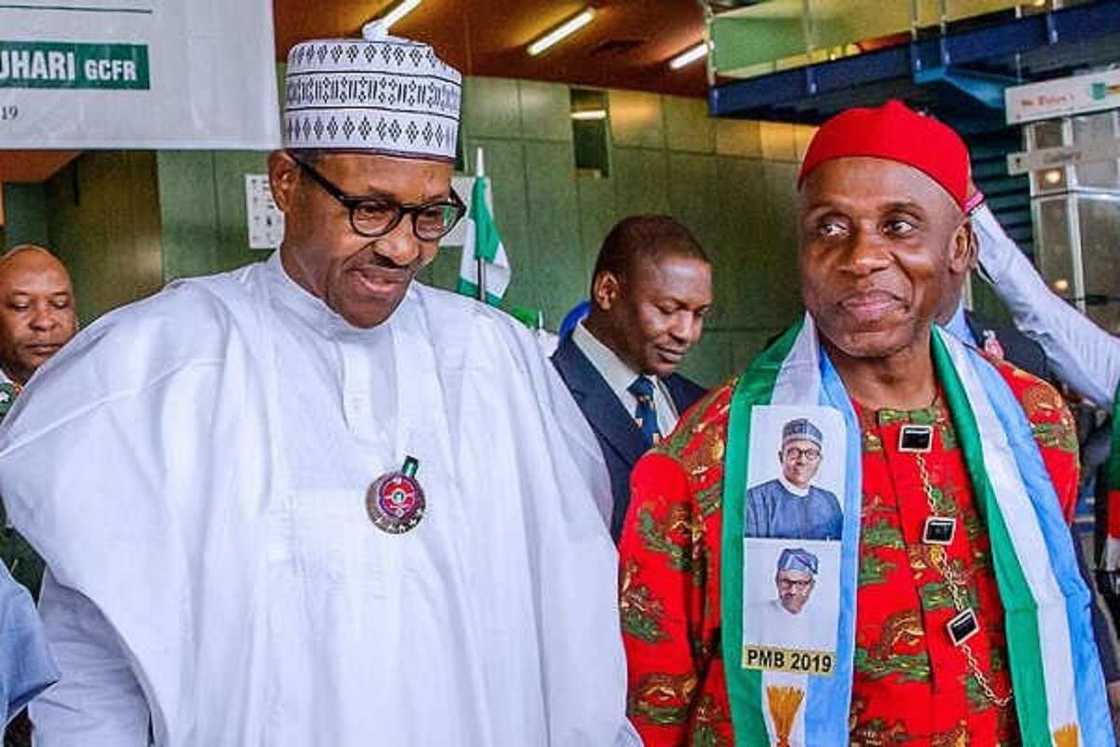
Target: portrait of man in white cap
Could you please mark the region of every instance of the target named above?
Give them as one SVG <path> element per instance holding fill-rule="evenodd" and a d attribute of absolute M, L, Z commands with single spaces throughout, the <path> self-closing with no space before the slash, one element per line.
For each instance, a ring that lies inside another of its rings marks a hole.
<path fill-rule="evenodd" d="M 610 491 L 595 438 L 530 332 L 490 306 L 412 282 L 464 211 L 451 185 L 460 110 L 461 75 L 425 44 L 388 36 L 372 24 L 361 39 L 311 40 L 292 46 L 286 70 L 285 146 L 267 161 L 273 195 L 286 220 L 282 246 L 269 259 L 226 274 L 177 282 L 150 299 L 122 308 L 88 327 L 38 375 L 0 435 L 0 484 L 12 521 L 48 561 L 40 611 L 63 679 L 30 709 L 40 744 L 56 747 L 146 747 L 205 747 L 607 745 L 638 743 L 625 718 L 625 671 L 617 608 L 616 553 L 596 500 Z"/>
<path fill-rule="evenodd" d="M 781 467 L 781 473 L 778 477 L 748 489 L 744 536 L 799 539 L 838 540 L 841 536 L 843 518 L 839 502 L 834 493 L 811 484 L 817 474 L 824 456 L 823 432 L 810 419 L 802 417 L 789 420 L 782 427 L 780 449 L 777 456 Z"/>

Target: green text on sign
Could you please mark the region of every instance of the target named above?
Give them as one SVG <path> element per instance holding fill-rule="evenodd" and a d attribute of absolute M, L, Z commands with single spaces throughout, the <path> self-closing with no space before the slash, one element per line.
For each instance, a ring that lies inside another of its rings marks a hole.
<path fill-rule="evenodd" d="M 150 88 L 149 66 L 147 45 L 118 44 L 94 44 L 59 42 L 25 42 L 0 40 L 0 88 L 57 88 L 146 90 Z"/>

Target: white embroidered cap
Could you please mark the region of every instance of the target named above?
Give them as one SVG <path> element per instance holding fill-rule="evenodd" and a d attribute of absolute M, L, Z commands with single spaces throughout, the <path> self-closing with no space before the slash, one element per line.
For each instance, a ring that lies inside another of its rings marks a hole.
<path fill-rule="evenodd" d="M 288 56 L 284 126 L 284 147 L 294 149 L 328 149 L 367 150 L 397 156 L 454 161 L 461 102 L 462 75 L 441 60 L 429 45 L 388 35 L 377 21 L 365 25 L 362 39 L 309 40 L 293 46 Z"/>

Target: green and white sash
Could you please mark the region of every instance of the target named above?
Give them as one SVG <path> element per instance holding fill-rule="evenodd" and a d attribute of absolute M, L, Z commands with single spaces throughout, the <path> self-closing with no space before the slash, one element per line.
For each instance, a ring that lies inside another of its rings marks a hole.
<path fill-rule="evenodd" d="M 861 433 L 850 399 L 819 341 L 812 319 L 808 315 L 753 361 L 739 381 L 732 397 L 725 466 L 722 549 L 722 648 L 737 745 L 846 745 L 853 673 L 861 498 Z M 1070 534 L 1030 425 L 1018 401 L 997 370 L 972 349 L 936 328 L 931 338 L 934 363 L 963 453 L 978 508 L 989 534 L 994 571 L 1004 610 L 1010 672 L 1019 724 L 1025 745 L 1114 745 L 1113 733 L 1088 607 L 1091 599 L 1078 571 Z M 844 461 L 830 471 L 844 516 L 841 542 L 743 539 L 746 496 L 763 461 L 774 462 L 774 450 L 764 448 L 769 427 L 799 410 L 832 422 L 839 443 L 824 435 L 825 457 Z M 784 547 L 810 551 L 821 563 L 810 604 L 829 613 L 807 654 L 792 660 L 783 646 L 766 648 L 755 639 L 757 600 L 774 590 L 775 572 L 769 561 Z"/>

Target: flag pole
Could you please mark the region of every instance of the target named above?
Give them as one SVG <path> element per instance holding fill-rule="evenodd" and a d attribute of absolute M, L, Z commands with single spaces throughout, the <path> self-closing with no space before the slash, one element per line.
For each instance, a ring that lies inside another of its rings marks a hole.
<path fill-rule="evenodd" d="M 478 295 L 478 300 L 487 303 L 486 288 L 486 272 L 485 261 L 479 254 L 476 246 L 477 281 Z M 478 147 L 476 151 L 476 178 L 483 179 L 485 175 L 484 158 L 484 152 L 482 147 Z M 485 200 L 485 189 L 482 196 Z"/>

